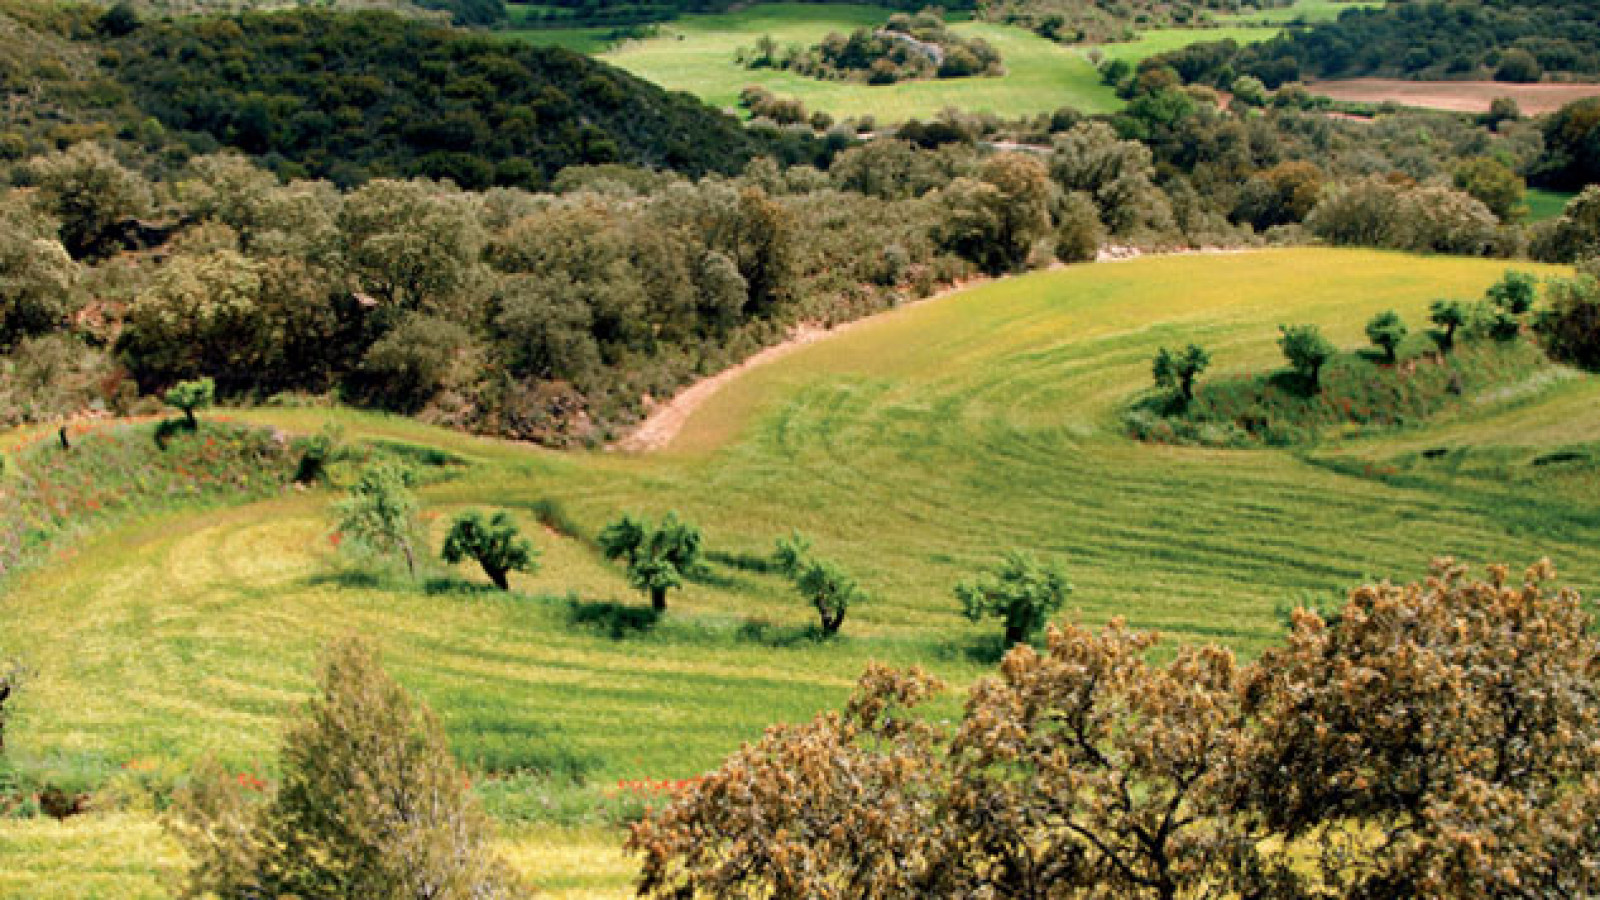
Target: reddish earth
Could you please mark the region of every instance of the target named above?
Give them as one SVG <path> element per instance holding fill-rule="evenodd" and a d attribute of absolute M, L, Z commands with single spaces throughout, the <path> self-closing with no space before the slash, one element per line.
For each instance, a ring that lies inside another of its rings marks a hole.
<path fill-rule="evenodd" d="M 1526 115 L 1538 115 L 1555 111 L 1565 104 L 1588 97 L 1600 96 L 1600 84 L 1571 84 L 1565 83 L 1515 84 L 1487 81 L 1413 81 L 1371 78 L 1358 78 L 1314 82 L 1307 87 L 1312 93 L 1343 101 L 1372 102 L 1392 101 L 1407 106 L 1476 113 L 1487 112 L 1493 99 L 1504 97 L 1512 97 Z"/>

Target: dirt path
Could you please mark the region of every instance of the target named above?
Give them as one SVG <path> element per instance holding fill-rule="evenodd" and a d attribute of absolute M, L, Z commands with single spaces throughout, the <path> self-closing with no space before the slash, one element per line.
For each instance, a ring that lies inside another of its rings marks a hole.
<path fill-rule="evenodd" d="M 671 443 L 695 411 L 726 384 L 754 368 L 776 361 L 811 343 L 841 334 L 877 317 L 880 313 L 829 328 L 813 323 L 804 323 L 796 327 L 786 340 L 762 350 L 736 365 L 696 382 L 678 393 L 669 401 L 653 408 L 644 421 L 628 435 L 610 445 L 611 450 L 628 453 L 647 453 L 657 451 Z M 1200 248 L 1169 251 L 1158 254 L 1145 254 L 1133 247 L 1109 246 L 1099 252 L 1096 262 L 1123 262 L 1149 255 L 1171 256 L 1228 254 L 1249 252 L 1254 248 Z M 901 304 L 892 309 L 898 310 L 940 300 L 997 279 L 980 276 L 954 284 L 925 298 Z M 1051 269 L 1061 268 L 1063 264 L 1057 263 Z"/>

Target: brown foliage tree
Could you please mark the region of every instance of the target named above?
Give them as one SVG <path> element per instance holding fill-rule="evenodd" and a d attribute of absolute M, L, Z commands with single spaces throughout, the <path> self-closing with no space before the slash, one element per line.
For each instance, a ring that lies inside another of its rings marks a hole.
<path fill-rule="evenodd" d="M 950 739 L 903 711 L 931 689 L 925 676 L 870 669 L 844 715 L 825 714 L 802 728 L 775 728 L 661 813 L 636 826 L 630 846 L 646 856 L 641 896 L 1106 898 L 1587 897 L 1599 890 L 1600 818 L 1600 646 L 1575 592 L 1545 588 L 1554 572 L 1543 562 L 1514 584 L 1502 565 L 1477 581 L 1446 559 L 1420 584 L 1359 587 L 1333 624 L 1300 610 L 1288 642 L 1245 667 L 1217 647 L 1183 648 L 1164 666 L 1148 660 L 1155 639 L 1114 623 L 1097 633 L 1075 627 L 1052 631 L 1044 655 L 1024 644 L 1006 655 L 999 676 L 978 683 Z"/>

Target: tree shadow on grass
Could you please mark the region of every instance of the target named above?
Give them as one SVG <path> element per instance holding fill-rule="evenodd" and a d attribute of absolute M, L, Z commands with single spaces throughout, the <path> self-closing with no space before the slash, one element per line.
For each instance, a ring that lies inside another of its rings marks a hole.
<path fill-rule="evenodd" d="M 788 648 L 809 644 L 820 644 L 829 640 L 836 640 L 837 636 L 825 635 L 819 625 L 814 623 L 801 626 L 791 625 L 779 625 L 758 619 L 743 621 L 735 633 L 737 641 L 776 648 Z"/>
<path fill-rule="evenodd" d="M 978 636 L 963 638 L 942 645 L 937 652 L 940 657 L 949 660 L 959 660 L 987 666 L 998 664 L 1012 647 L 1006 643 L 1002 634 L 986 634 Z"/>
<path fill-rule="evenodd" d="M 611 601 L 584 601 L 573 598 L 568 600 L 568 620 L 573 626 L 596 632 L 617 641 L 644 635 L 654 631 L 662 616 L 652 608 Z"/>

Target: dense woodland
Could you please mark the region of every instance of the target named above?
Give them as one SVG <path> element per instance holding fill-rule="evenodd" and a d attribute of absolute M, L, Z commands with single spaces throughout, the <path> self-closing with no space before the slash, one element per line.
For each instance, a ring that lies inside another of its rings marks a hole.
<path fill-rule="evenodd" d="M 849 122 L 818 138 L 810 125 L 748 127 L 569 53 L 522 49 L 381 14 L 296 13 L 162 23 L 92 23 L 67 46 L 99 42 L 110 106 L 77 103 L 86 121 L 108 113 L 99 143 L 19 129 L 2 137 L 12 146 L 0 280 L 0 422 L 43 420 L 95 407 L 125 411 L 180 380 L 212 376 L 224 398 L 304 402 L 327 397 L 409 413 L 462 428 L 557 443 L 606 441 L 688 380 L 721 369 L 782 336 L 795 321 L 846 321 L 966 276 L 1093 258 L 1104 244 L 1157 248 L 1315 240 L 1439 253 L 1577 259 L 1600 248 L 1600 202 L 1586 194 L 1565 217 L 1529 229 L 1520 222 L 1524 177 L 1555 177 L 1574 186 L 1594 180 L 1600 104 L 1580 104 L 1541 124 L 1507 113 L 1487 123 L 1445 114 L 1395 114 L 1366 124 L 1327 118 L 1291 88 L 1225 109 L 1164 59 L 1126 75 L 1127 110 L 1097 121 L 1070 112 L 1016 123 L 956 115 L 860 145 Z M 366 63 L 415 73 L 385 84 L 356 70 Z M 1037 149 L 997 154 L 988 140 L 1021 139 Z M 421 116 L 423 103 L 443 103 L 447 117 Z M 312 59 L 329 78 L 296 75 Z M 52 140 L 71 149 L 29 153 Z"/>

